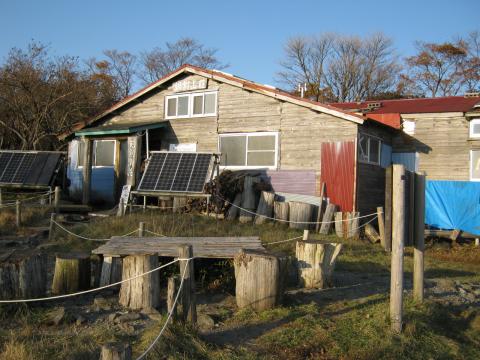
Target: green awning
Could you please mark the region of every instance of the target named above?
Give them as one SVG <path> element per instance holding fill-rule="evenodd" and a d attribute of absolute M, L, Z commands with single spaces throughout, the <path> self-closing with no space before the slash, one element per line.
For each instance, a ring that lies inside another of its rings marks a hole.
<path fill-rule="evenodd" d="M 169 121 L 158 121 L 160 122 L 146 123 L 124 124 L 112 124 L 82 129 L 76 132 L 75 131 L 75 136 L 87 136 L 110 135 L 131 134 L 150 129 L 155 129 L 165 127 L 168 125 Z"/>

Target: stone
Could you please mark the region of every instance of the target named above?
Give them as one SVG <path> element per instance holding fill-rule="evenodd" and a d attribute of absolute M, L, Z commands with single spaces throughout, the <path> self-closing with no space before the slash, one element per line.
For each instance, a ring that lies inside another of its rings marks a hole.
<path fill-rule="evenodd" d="M 48 325 L 53 325 L 57 326 L 64 323 L 71 323 L 75 320 L 74 319 L 71 315 L 67 313 L 64 307 L 59 307 L 49 312 L 47 322 Z"/>
<path fill-rule="evenodd" d="M 94 307 L 96 311 L 102 310 L 107 311 L 111 310 L 112 307 L 110 302 L 108 300 L 101 296 L 97 296 L 94 298 L 93 307 Z"/>
<path fill-rule="evenodd" d="M 107 319 L 109 323 L 115 323 L 117 318 L 120 316 L 118 313 L 112 313 L 114 314 L 110 314 Z"/>
<path fill-rule="evenodd" d="M 198 314 L 197 319 L 197 324 L 200 330 L 210 330 L 214 328 L 215 326 L 215 322 L 212 317 L 206 314 Z"/>
<path fill-rule="evenodd" d="M 141 315 L 138 313 L 128 313 L 126 314 L 121 315 L 114 321 L 117 323 L 124 323 L 139 320 L 141 319 Z"/>

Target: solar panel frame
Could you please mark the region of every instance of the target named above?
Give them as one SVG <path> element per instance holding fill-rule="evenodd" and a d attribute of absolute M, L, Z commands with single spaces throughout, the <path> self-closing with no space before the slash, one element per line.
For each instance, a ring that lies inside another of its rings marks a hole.
<path fill-rule="evenodd" d="M 199 194 L 203 193 L 203 188 L 213 170 L 213 166 L 215 157 L 215 153 L 197 152 L 152 151 L 143 175 L 136 192 L 169 193 L 187 193 Z M 161 169 L 158 168 L 159 157 L 165 156 Z M 154 187 L 151 185 L 154 178 L 156 178 L 156 183 Z"/>

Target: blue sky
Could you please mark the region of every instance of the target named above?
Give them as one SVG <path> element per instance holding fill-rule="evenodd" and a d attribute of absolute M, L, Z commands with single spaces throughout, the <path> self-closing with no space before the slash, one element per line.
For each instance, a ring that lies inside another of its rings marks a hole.
<path fill-rule="evenodd" d="M 50 45 L 53 52 L 58 55 L 68 54 L 78 56 L 83 59 L 101 56 L 102 50 L 115 48 L 136 53 L 186 36 L 193 37 L 210 47 L 219 48 L 218 57 L 231 65 L 226 71 L 258 82 L 275 84 L 274 75 L 279 69 L 278 63 L 282 56 L 282 46 L 289 37 L 300 34 L 314 34 L 324 32 L 334 32 L 363 36 L 380 31 L 392 38 L 399 54 L 403 56 L 412 55 L 414 40 L 444 41 L 480 28 L 480 0 L 441 0 L 365 1 L 339 0 L 255 1 L 251 0 L 235 1 L 168 1 L 78 0 L 74 1 L 46 0 L 1 0 L 0 11 L 0 58 L 4 58 L 11 47 L 25 47 L 32 38 Z"/>

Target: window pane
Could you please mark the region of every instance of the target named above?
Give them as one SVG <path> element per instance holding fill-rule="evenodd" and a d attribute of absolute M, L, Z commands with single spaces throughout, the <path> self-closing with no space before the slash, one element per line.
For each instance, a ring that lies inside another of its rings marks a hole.
<path fill-rule="evenodd" d="M 171 98 L 167 100 L 167 116 L 176 116 L 176 105 L 177 99 L 175 98 Z"/>
<path fill-rule="evenodd" d="M 370 149 L 369 147 L 370 152 L 369 157 L 369 161 L 373 163 L 379 163 L 379 155 L 380 141 L 375 139 L 370 138 Z"/>
<path fill-rule="evenodd" d="M 480 179 L 480 151 L 476 150 L 478 151 L 472 151 L 471 165 L 472 169 L 471 173 L 473 179 Z"/>
<path fill-rule="evenodd" d="M 188 115 L 188 101 L 189 97 L 187 96 L 180 96 L 182 97 L 178 97 L 178 111 L 177 116 L 183 116 Z"/>
<path fill-rule="evenodd" d="M 229 136 L 225 137 L 220 137 L 220 150 L 222 154 L 221 161 L 221 165 L 226 166 L 244 166 L 246 163 L 245 155 L 246 141 L 246 136 Z"/>
<path fill-rule="evenodd" d="M 250 136 L 248 139 L 248 150 L 275 150 L 275 136 L 271 135 L 266 135 L 264 136 Z"/>
<path fill-rule="evenodd" d="M 275 152 L 270 151 L 268 152 L 249 152 L 248 155 L 248 160 L 247 165 L 250 166 L 274 166 L 275 164 Z"/>
<path fill-rule="evenodd" d="M 359 160 L 366 161 L 368 161 L 368 138 L 360 134 L 358 147 L 359 151 Z"/>
<path fill-rule="evenodd" d="M 82 141 L 78 141 L 77 144 L 78 144 L 77 159 L 77 167 L 85 166 L 84 165 L 84 155 L 85 143 Z"/>
<path fill-rule="evenodd" d="M 205 106 L 204 113 L 207 114 L 215 114 L 216 112 L 216 93 L 213 93 L 209 94 L 205 94 Z"/>
<path fill-rule="evenodd" d="M 480 135 L 480 123 L 473 123 L 472 126 L 472 134 Z"/>
<path fill-rule="evenodd" d="M 198 95 L 193 97 L 193 113 L 194 115 L 198 115 L 203 114 L 203 95 Z"/>
<path fill-rule="evenodd" d="M 115 141 L 95 141 L 95 166 L 114 166 L 114 157 L 115 145 Z"/>

